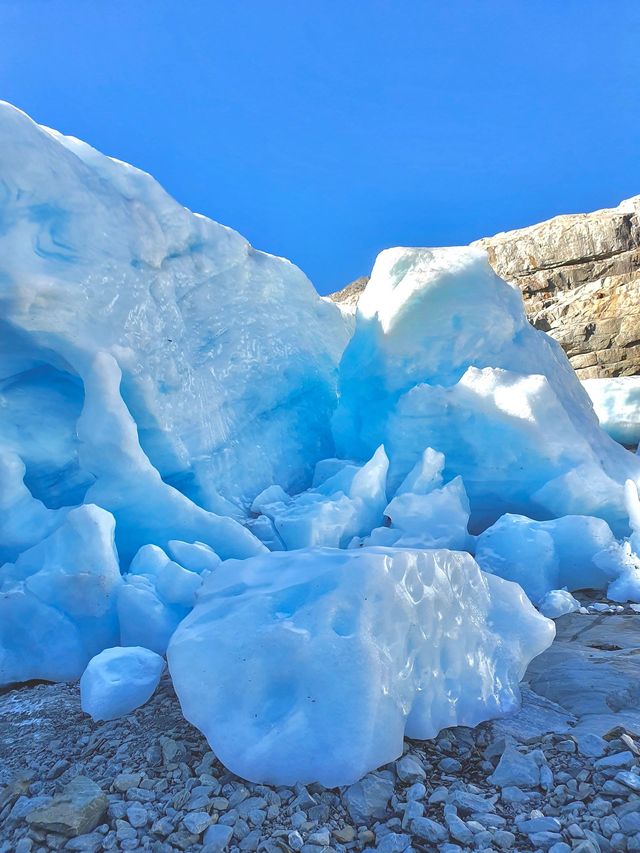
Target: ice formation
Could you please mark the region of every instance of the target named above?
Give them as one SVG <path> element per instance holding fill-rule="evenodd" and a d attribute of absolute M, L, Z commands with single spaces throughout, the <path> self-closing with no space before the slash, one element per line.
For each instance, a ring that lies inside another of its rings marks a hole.
<path fill-rule="evenodd" d="M 185 711 L 230 768 L 254 781 L 346 783 L 400 754 L 403 734 L 429 738 L 445 725 L 471 725 L 515 708 L 523 667 L 551 641 L 554 625 L 533 609 L 524 592 L 550 615 L 572 605 L 566 588 L 607 587 L 611 597 L 640 599 L 640 460 L 606 435 L 559 345 L 527 323 L 519 291 L 495 277 L 480 249 L 393 249 L 380 254 L 353 326 L 290 262 L 253 250 L 240 235 L 178 205 L 149 175 L 35 123 L 17 109 L 0 102 L 0 661 L 0 685 L 30 679 L 83 679 L 83 703 L 95 717 L 127 712 L 151 689 L 165 651 Z"/>
<path fill-rule="evenodd" d="M 640 444 L 640 375 L 606 379 L 593 379 L 583 380 L 583 384 L 593 403 L 594 408 L 603 429 L 617 441 L 623 444 L 634 447 Z"/>
<path fill-rule="evenodd" d="M 559 345 L 527 322 L 519 290 L 495 276 L 483 251 L 472 248 L 418 249 L 395 248 L 380 253 L 369 283 L 359 301 L 355 331 L 341 361 L 339 406 L 333 422 L 338 455 L 358 460 L 367 458 L 383 442 L 390 461 L 389 484 L 390 497 L 427 445 L 446 454 L 445 478 L 462 476 L 471 507 L 471 530 L 478 533 L 507 512 L 543 519 L 566 515 L 593 515 L 605 519 L 619 536 L 628 534 L 628 521 L 624 506 L 623 483 L 628 478 L 640 482 L 640 462 L 601 430 L 587 395 Z"/>
<path fill-rule="evenodd" d="M 148 174 L 101 154 L 83 142 L 39 126 L 13 106 L 0 102 L 0 210 L 0 401 L 3 410 L 0 445 L 16 452 L 26 467 L 26 481 L 32 495 L 51 507 L 81 503 L 95 476 L 79 458 L 80 443 L 74 430 L 92 381 L 94 360 L 100 352 L 110 353 L 122 373 L 121 395 L 136 425 L 142 449 L 163 479 L 207 509 L 235 517 L 271 481 L 293 490 L 307 486 L 316 460 L 332 454 L 329 418 L 335 405 L 336 365 L 349 333 L 337 307 L 319 298 L 308 279 L 291 262 L 256 251 L 237 232 L 190 212 L 171 198 Z M 117 490 L 119 469 L 111 479 Z"/>
<path fill-rule="evenodd" d="M 431 738 L 444 726 L 476 724 L 488 718 L 505 715 L 519 706 L 518 684 L 530 659 L 547 647 L 554 636 L 553 624 L 537 613 L 517 585 L 482 573 L 470 555 L 442 550 L 313 548 L 226 562 L 207 579 L 195 608 L 174 633 L 168 651 L 169 668 L 185 716 L 206 735 L 215 753 L 232 771 L 251 780 L 282 784 L 317 781 L 330 787 L 350 782 L 402 754 L 403 736 Z"/>
<path fill-rule="evenodd" d="M 96 721 L 111 720 L 130 713 L 148 701 L 156 690 L 165 665 L 164 658 L 146 648 L 136 647 L 123 648 L 117 647 L 106 649 L 91 659 L 80 680 L 81 708 Z"/>
<path fill-rule="evenodd" d="M 114 543 L 114 519 L 110 513 L 89 503 L 70 511 L 61 525 L 51 534 L 19 556 L 14 563 L 7 563 L 0 567 L 0 684 L 36 679 L 57 681 L 79 678 L 89 659 L 105 648 L 117 644 L 119 636 L 116 600 L 122 581 Z"/>

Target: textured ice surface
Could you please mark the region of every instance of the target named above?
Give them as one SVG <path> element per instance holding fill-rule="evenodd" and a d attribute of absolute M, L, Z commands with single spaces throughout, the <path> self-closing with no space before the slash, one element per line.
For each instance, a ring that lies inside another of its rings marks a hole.
<path fill-rule="evenodd" d="M 529 660 L 549 645 L 554 635 L 554 625 L 536 612 L 518 586 L 480 572 L 471 555 L 453 552 L 373 549 L 343 550 L 317 548 L 224 562 L 206 581 L 193 612 L 179 625 L 168 648 L 169 667 L 185 716 L 205 734 L 215 753 L 232 771 L 248 779 L 280 784 L 317 780 L 328 787 L 348 783 L 402 754 L 403 733 L 415 738 L 432 738 L 442 727 L 473 724 L 512 712 L 519 704 L 518 683 Z"/>
<path fill-rule="evenodd" d="M 346 547 L 353 538 L 366 535 L 383 520 L 383 514 L 387 501 L 385 489 L 388 461 L 384 448 L 380 446 L 367 463 L 361 466 L 350 464 L 338 466 L 326 465 L 326 470 L 331 473 L 316 486 L 292 498 L 278 486 L 272 486 L 257 496 L 252 505 L 252 510 L 262 514 L 272 521 L 274 532 L 287 550 L 316 546 Z"/>
<path fill-rule="evenodd" d="M 547 593 L 539 603 L 538 607 L 541 613 L 546 617 L 555 619 L 572 612 L 577 611 L 580 607 L 580 602 L 566 589 L 552 590 Z"/>
<path fill-rule="evenodd" d="M 519 290 L 495 276 L 483 251 L 470 248 L 420 249 L 396 248 L 379 254 L 369 283 L 359 302 L 355 333 L 344 354 L 340 369 L 340 402 L 333 424 L 339 456 L 365 460 L 383 442 L 390 460 L 389 497 L 429 445 L 446 456 L 445 479 L 461 475 L 471 503 L 473 532 L 483 529 L 507 511 L 542 519 L 567 514 L 592 514 L 605 518 L 619 535 L 629 533 L 623 498 L 623 483 L 628 477 L 640 482 L 640 462 L 601 431 L 589 399 L 558 343 L 527 323 Z"/>
<path fill-rule="evenodd" d="M 627 445 L 634 446 L 640 444 L 640 375 L 605 379 L 593 379 L 583 380 L 583 384 L 592 401 L 595 410 L 603 429 L 619 442 Z"/>
<path fill-rule="evenodd" d="M 79 458 L 80 443 L 75 431 L 96 353 L 107 351 L 115 358 L 123 375 L 122 396 L 136 424 L 142 448 L 162 477 L 206 508 L 225 513 L 234 511 L 223 498 L 246 504 L 271 481 L 292 489 L 306 486 L 316 460 L 332 454 L 329 418 L 335 404 L 336 365 L 349 333 L 338 307 L 319 297 L 308 280 L 292 263 L 254 250 L 239 234 L 202 216 L 195 215 L 173 200 L 147 173 L 103 155 L 80 141 L 39 126 L 16 108 L 0 102 L 0 403 L 3 412 L 0 445 L 10 448 L 24 461 L 31 493 L 49 506 L 80 503 L 93 477 Z"/>
<path fill-rule="evenodd" d="M 124 575 L 124 582 L 119 591 L 117 604 L 120 628 L 120 641 L 123 646 L 143 646 L 161 654 L 165 653 L 170 637 L 179 623 L 192 609 L 205 574 L 212 570 L 207 568 L 200 573 L 190 570 L 170 559 L 162 549 L 155 545 L 146 545 L 139 550 L 131 563 L 129 572 Z M 184 553 L 184 548 L 176 547 L 187 543 L 172 543 L 174 553 Z"/>
<path fill-rule="evenodd" d="M 567 516 L 554 520 L 540 522 L 521 516 L 506 514 L 477 538 L 475 554 L 477 562 L 483 570 L 519 583 L 532 601 L 540 602 L 548 592 L 566 587 L 569 591 L 581 589 L 602 589 L 624 569 L 621 550 L 608 525 L 602 519 L 585 516 Z"/>
<path fill-rule="evenodd" d="M 80 680 L 81 708 L 96 721 L 111 720 L 130 713 L 148 701 L 157 687 L 165 665 L 164 658 L 146 648 L 136 647 L 123 648 L 117 647 L 106 649 L 91 659 Z"/>
<path fill-rule="evenodd" d="M 93 505 L 85 505 L 70 511 L 61 525 L 46 538 L 20 555 L 15 562 L 0 566 L 0 684 L 33 679 L 65 680 L 79 677 L 90 658 L 103 649 L 118 643 L 117 592 L 122 583 L 114 542 L 114 518 L 107 511 Z"/>

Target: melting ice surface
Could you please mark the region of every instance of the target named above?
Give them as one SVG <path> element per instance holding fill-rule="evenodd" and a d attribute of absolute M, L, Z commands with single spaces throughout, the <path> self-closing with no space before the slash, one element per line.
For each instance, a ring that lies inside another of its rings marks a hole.
<path fill-rule="evenodd" d="M 560 346 L 527 323 L 519 291 L 496 277 L 479 249 L 393 249 L 380 254 L 351 331 L 336 306 L 318 297 L 305 275 L 287 261 L 253 250 L 239 234 L 179 206 L 149 175 L 35 123 L 10 105 L 0 104 L 0 683 L 84 678 L 85 708 L 99 717 L 135 708 L 154 688 L 165 652 L 182 706 L 230 769 L 254 781 L 346 783 L 401 754 L 403 736 L 430 738 L 443 726 L 475 723 L 517 708 L 519 680 L 530 659 L 552 642 L 553 626 L 529 601 L 553 615 L 573 605 L 568 591 L 594 585 L 621 599 L 640 599 L 640 460 L 604 433 Z"/>

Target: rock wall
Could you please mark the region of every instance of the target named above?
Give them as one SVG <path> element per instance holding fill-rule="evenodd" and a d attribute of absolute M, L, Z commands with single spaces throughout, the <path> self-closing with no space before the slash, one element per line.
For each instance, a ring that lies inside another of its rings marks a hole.
<path fill-rule="evenodd" d="M 533 325 L 547 332 L 561 343 L 580 378 L 609 377 L 640 374 L 640 196 L 635 196 L 616 207 L 587 214 L 562 215 L 539 224 L 481 239 L 472 244 L 486 248 L 491 265 L 501 277 L 518 285 L 523 294 L 528 315 Z M 368 279 L 363 277 L 330 297 L 345 309 L 352 312 Z"/>

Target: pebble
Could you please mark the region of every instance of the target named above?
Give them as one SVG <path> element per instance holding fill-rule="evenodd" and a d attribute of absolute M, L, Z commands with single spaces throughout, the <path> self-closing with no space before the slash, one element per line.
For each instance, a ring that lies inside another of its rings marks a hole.
<path fill-rule="evenodd" d="M 396 772 L 400 780 L 408 784 L 412 784 L 423 781 L 426 777 L 426 773 L 422 765 L 416 759 L 409 755 L 405 755 L 396 762 Z"/>
<path fill-rule="evenodd" d="M 208 827 L 205 832 L 203 838 L 203 843 L 205 848 L 210 849 L 210 853 L 221 853 L 225 850 L 232 838 L 232 831 L 231 827 L 219 824 L 213 824 Z"/>
<path fill-rule="evenodd" d="M 210 816 L 207 812 L 189 812 L 183 819 L 183 824 L 187 830 L 189 832 L 194 835 L 199 835 L 203 833 L 211 823 L 212 820 Z"/>

